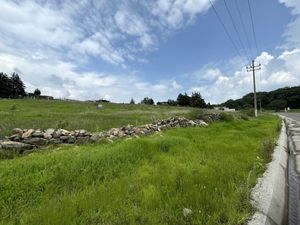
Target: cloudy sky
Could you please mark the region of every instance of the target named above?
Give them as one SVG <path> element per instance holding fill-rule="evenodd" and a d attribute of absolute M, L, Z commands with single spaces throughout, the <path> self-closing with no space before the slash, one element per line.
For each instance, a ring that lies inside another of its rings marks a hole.
<path fill-rule="evenodd" d="M 45 94 L 60 98 L 80 99 L 80 100 L 105 98 L 117 102 L 128 102 L 132 96 L 137 102 L 147 95 L 157 101 L 176 97 L 179 92 L 187 92 L 200 91 L 207 102 L 219 103 L 231 98 L 239 98 L 252 90 L 252 75 L 246 72 L 245 66 L 253 59 L 262 64 L 262 70 L 257 75 L 258 91 L 266 91 L 281 87 L 300 85 L 300 0 L 250 0 L 257 42 L 256 47 L 251 24 L 248 0 L 225 0 L 211 0 L 237 48 L 235 48 L 226 34 L 211 5 L 209 0 L 58 0 L 0 0 L 0 71 L 7 73 L 18 72 L 25 83 L 28 93 L 38 87 Z M 226 9 L 226 5 L 230 13 Z"/>

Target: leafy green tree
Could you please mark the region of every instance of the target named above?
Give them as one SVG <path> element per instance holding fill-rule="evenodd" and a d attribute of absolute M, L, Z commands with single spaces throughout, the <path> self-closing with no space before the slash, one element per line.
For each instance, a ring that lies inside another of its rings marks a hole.
<path fill-rule="evenodd" d="M 205 108 L 206 106 L 206 104 L 204 100 L 199 92 L 193 92 L 191 97 L 190 98 L 190 106 L 193 107 Z"/>
<path fill-rule="evenodd" d="M 41 91 L 37 88 L 36 90 L 35 88 L 34 95 L 36 96 L 40 96 L 41 95 Z"/>
<path fill-rule="evenodd" d="M 186 92 L 184 95 L 180 93 L 177 98 L 177 101 L 178 105 L 183 106 L 190 106 L 190 96 L 188 96 Z"/>
<path fill-rule="evenodd" d="M 168 99 L 167 104 L 171 106 L 176 106 L 178 104 L 177 101 L 170 99 Z"/>
<path fill-rule="evenodd" d="M 300 108 L 300 86 L 295 86 L 297 87 L 287 87 L 268 92 L 259 92 L 257 93 L 258 103 L 260 99 L 261 101 L 262 108 L 275 110 L 284 109 L 285 107 L 289 107 L 293 109 Z M 226 107 L 240 109 L 253 108 L 253 101 L 254 97 L 253 93 L 250 93 L 237 100 L 229 100 L 222 104 L 221 105 Z"/>
<path fill-rule="evenodd" d="M 146 97 L 141 101 L 141 104 L 152 105 L 154 104 L 154 100 L 152 98 Z"/>

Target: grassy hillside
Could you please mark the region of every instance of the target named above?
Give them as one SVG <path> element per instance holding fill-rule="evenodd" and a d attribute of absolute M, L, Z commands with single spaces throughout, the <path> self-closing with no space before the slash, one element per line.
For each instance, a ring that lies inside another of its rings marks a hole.
<path fill-rule="evenodd" d="M 286 107 L 290 107 L 292 109 L 300 109 L 300 86 L 296 86 L 294 87 L 287 87 L 278 89 L 268 92 L 258 92 L 257 95 L 258 103 L 261 99 L 261 104 L 263 109 L 274 110 L 282 110 Z M 246 108 L 252 108 L 253 106 L 253 93 L 250 93 L 237 100 L 234 100 L 230 99 L 221 105 L 231 108 L 241 109 Z"/>
<path fill-rule="evenodd" d="M 80 224 L 84 225 L 149 224 L 157 225 L 162 224 L 195 224 L 199 225 L 232 224 L 244 224 L 251 213 L 249 198 L 250 189 L 254 184 L 258 175 L 263 171 L 263 163 L 261 148 L 261 142 L 267 138 L 274 139 L 278 134 L 278 118 L 271 116 L 262 116 L 257 119 L 252 119 L 245 121 L 217 122 L 206 128 L 182 128 L 170 130 L 154 136 L 137 139 L 119 141 L 112 144 L 91 144 L 78 147 L 70 146 L 64 146 L 54 150 L 31 154 L 27 156 L 10 160 L 0 161 L 0 225 L 16 224 L 25 225 L 57 225 Z M 88 110 L 82 114 L 83 118 L 91 116 L 95 120 L 102 116 L 116 125 L 113 118 L 128 118 L 121 121 L 127 122 L 134 119 L 133 113 L 126 114 L 128 105 L 118 112 L 108 109 L 102 112 L 95 111 L 93 106 L 83 104 Z M 59 103 L 58 111 L 66 112 L 66 118 L 73 117 L 76 124 L 79 116 L 65 108 L 72 107 L 78 113 L 82 112 L 79 107 Z M 149 119 L 154 114 L 136 111 L 134 115 L 138 115 L 141 121 Z M 183 212 L 184 208 L 191 209 L 193 213 L 184 218 Z M 102 122 L 106 124 L 105 120 L 99 119 L 99 127 L 103 128 Z M 159 109 L 159 114 L 168 113 L 163 109 Z M 56 113 L 47 112 L 54 118 Z M 119 116 L 112 117 L 109 113 L 114 113 Z M 26 110 L 20 107 L 21 112 L 26 113 Z M 90 124 L 84 121 L 84 125 Z"/>
<path fill-rule="evenodd" d="M 91 132 L 104 130 L 129 124 L 136 125 L 144 124 L 156 119 L 179 115 L 187 116 L 190 112 L 196 110 L 191 108 L 164 106 L 132 105 L 126 104 L 118 104 L 104 103 L 104 109 L 97 109 L 95 103 L 72 101 L 58 101 L 36 100 L 14 100 L 0 99 L 0 138 L 8 134 L 12 129 L 17 127 L 24 128 L 40 128 L 44 129 L 51 128 L 62 128 L 70 130 L 81 129 L 85 129 Z"/>

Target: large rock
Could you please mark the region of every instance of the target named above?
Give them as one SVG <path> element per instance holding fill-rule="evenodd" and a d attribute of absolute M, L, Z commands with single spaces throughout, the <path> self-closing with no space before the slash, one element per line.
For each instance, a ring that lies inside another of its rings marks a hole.
<path fill-rule="evenodd" d="M 36 130 L 32 129 L 27 130 L 24 134 L 23 132 L 22 138 L 25 139 L 31 137 L 31 136 L 34 132 Z"/>
<path fill-rule="evenodd" d="M 13 134 L 17 134 L 21 136 L 22 136 L 23 132 L 23 130 L 19 128 L 15 128 L 12 130 Z"/>
<path fill-rule="evenodd" d="M 19 150 L 17 151 L 21 152 L 32 149 L 35 146 L 33 146 L 29 144 L 19 142 L 9 141 L 4 141 L 0 142 L 0 144 L 1 148 L 11 150 Z"/>
<path fill-rule="evenodd" d="M 76 144 L 82 144 L 86 143 L 90 141 L 90 137 L 88 136 L 84 136 L 86 137 L 78 137 L 76 141 Z"/>
<path fill-rule="evenodd" d="M 96 133 L 91 136 L 90 139 L 92 142 L 96 142 L 100 140 L 102 137 L 102 133 L 100 132 L 101 133 Z"/>
<path fill-rule="evenodd" d="M 188 123 L 188 125 L 192 126 L 196 126 L 198 124 L 196 123 L 192 120 L 189 120 Z"/>
<path fill-rule="evenodd" d="M 24 140 L 23 141 L 23 142 L 31 145 L 40 146 L 48 144 L 48 140 L 43 138 L 37 137 L 31 137 L 33 138 L 28 138 Z"/>
<path fill-rule="evenodd" d="M 71 144 L 75 143 L 76 141 L 76 137 L 74 136 L 69 136 L 67 140 L 68 143 Z"/>
<path fill-rule="evenodd" d="M 60 144 L 63 142 L 59 139 L 51 138 L 53 139 L 50 139 L 48 143 L 51 144 L 55 144 L 53 145 Z"/>
<path fill-rule="evenodd" d="M 43 138 L 44 138 L 48 140 L 52 138 L 52 135 L 48 134 L 49 133 L 45 133 L 43 134 Z"/>
<path fill-rule="evenodd" d="M 44 137 L 44 133 L 40 130 L 36 130 L 34 133 L 33 132 L 31 136 L 34 137 Z"/>
<path fill-rule="evenodd" d="M 15 134 L 11 136 L 8 138 L 8 139 L 12 141 L 20 141 L 21 140 L 21 136 L 23 135 L 19 134 Z"/>
<path fill-rule="evenodd" d="M 54 134 L 55 130 L 55 129 L 50 128 L 46 130 L 45 129 L 45 134 L 53 136 L 52 135 Z"/>

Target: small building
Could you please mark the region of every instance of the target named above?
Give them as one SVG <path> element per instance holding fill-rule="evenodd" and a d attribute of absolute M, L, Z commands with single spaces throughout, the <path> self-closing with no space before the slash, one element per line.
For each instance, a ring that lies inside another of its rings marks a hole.
<path fill-rule="evenodd" d="M 231 108 L 224 107 L 223 110 L 227 112 L 235 112 L 236 110 L 235 109 L 231 109 Z"/>

